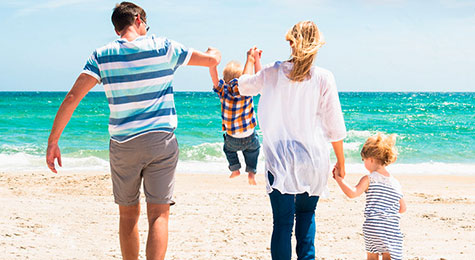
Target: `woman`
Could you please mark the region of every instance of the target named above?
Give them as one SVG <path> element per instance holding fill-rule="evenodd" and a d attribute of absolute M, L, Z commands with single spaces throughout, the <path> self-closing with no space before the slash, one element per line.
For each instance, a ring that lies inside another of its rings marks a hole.
<path fill-rule="evenodd" d="M 287 61 L 276 63 L 263 69 L 255 75 L 244 74 L 239 79 L 239 91 L 241 95 L 261 95 L 258 112 L 258 119 L 263 135 L 263 149 L 266 159 L 267 190 L 270 196 L 274 222 L 271 244 L 272 259 L 291 260 L 291 235 L 295 217 L 295 232 L 297 243 L 296 248 L 298 259 L 315 259 L 315 209 L 319 198 L 325 191 L 331 168 L 328 141 L 332 144 L 337 160 L 335 167 L 340 171 L 341 175 L 345 175 L 343 147 L 343 140 L 346 136 L 346 130 L 333 74 L 329 71 L 313 65 L 317 52 L 324 42 L 316 25 L 310 21 L 304 21 L 296 24 L 286 35 L 286 40 L 289 41 L 292 52 L 291 58 Z M 254 47 L 248 53 L 245 72 L 251 69 L 255 59 L 260 59 Z"/>

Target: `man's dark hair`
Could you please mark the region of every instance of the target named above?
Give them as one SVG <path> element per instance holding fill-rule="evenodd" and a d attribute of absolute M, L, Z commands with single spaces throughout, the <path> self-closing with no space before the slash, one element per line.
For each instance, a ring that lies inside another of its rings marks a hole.
<path fill-rule="evenodd" d="M 122 2 L 119 4 L 117 4 L 113 11 L 111 19 L 116 31 L 120 32 L 129 26 L 133 24 L 135 19 L 139 13 L 141 18 L 146 23 L 146 14 L 144 10 L 139 6 L 133 3 L 129 2 Z"/>

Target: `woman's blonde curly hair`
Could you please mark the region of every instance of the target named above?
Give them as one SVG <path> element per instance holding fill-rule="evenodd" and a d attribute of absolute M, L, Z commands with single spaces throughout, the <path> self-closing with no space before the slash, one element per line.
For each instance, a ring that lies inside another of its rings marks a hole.
<path fill-rule="evenodd" d="M 376 135 L 372 136 L 366 140 L 361 151 L 361 157 L 364 159 L 372 158 L 380 161 L 383 166 L 386 166 L 396 161 L 397 157 L 397 150 L 395 145 L 396 141 L 396 135 L 393 134 L 389 136 L 383 135 L 379 133 Z"/>
<path fill-rule="evenodd" d="M 289 75 L 289 80 L 300 82 L 306 80 L 310 75 L 310 71 L 317 53 L 320 47 L 325 44 L 325 42 L 316 24 L 311 21 L 302 21 L 293 26 L 293 28 L 286 33 L 286 40 L 289 41 L 292 49 L 291 57 L 289 61 L 293 63 L 293 67 Z"/>

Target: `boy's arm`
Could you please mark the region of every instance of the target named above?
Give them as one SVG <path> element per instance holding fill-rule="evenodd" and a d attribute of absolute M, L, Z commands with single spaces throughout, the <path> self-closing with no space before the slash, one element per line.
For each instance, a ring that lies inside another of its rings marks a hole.
<path fill-rule="evenodd" d="M 399 201 L 400 206 L 399 213 L 403 213 L 406 212 L 407 206 L 406 208 L 406 204 L 404 198 L 401 198 Z"/>
<path fill-rule="evenodd" d="M 187 65 L 196 66 L 200 66 L 209 67 L 216 66 L 220 63 L 221 59 L 221 53 L 216 49 L 211 47 L 210 46 L 206 52 L 204 52 L 193 50 L 193 51 L 192 55 Z"/>
<path fill-rule="evenodd" d="M 243 70 L 243 74 L 253 74 L 252 72 L 255 61 L 254 54 L 256 50 L 256 47 L 252 47 L 247 53 L 247 59 Z"/>
<path fill-rule="evenodd" d="M 255 61 L 254 66 L 254 71 L 255 73 L 259 72 L 262 68 L 260 60 L 261 58 L 262 50 L 256 50 L 254 54 Z"/>
<path fill-rule="evenodd" d="M 338 175 L 338 169 L 336 169 L 336 172 L 334 177 L 343 192 L 350 198 L 354 198 L 359 196 L 365 191 L 366 191 L 369 185 L 369 180 L 368 176 L 363 176 L 355 187 L 352 187 L 345 182 L 343 178 Z"/>
<path fill-rule="evenodd" d="M 219 83 L 218 73 L 217 71 L 217 67 L 215 66 L 211 66 L 213 67 L 209 67 L 209 71 L 212 81 L 214 88 L 218 87 Z"/>
<path fill-rule="evenodd" d="M 81 73 L 77 79 L 72 88 L 67 94 L 57 112 L 50 135 L 48 139 L 48 142 L 46 158 L 47 165 L 52 172 L 57 173 L 54 162 L 56 158 L 60 167 L 62 166 L 60 150 L 58 144 L 61 135 L 64 129 L 68 123 L 74 111 L 82 99 L 98 82 L 96 78 L 87 74 Z"/>

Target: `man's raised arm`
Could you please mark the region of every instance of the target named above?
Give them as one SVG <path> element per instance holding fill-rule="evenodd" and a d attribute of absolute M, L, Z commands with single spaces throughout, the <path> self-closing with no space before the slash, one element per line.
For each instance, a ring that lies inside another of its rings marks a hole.
<path fill-rule="evenodd" d="M 211 47 L 210 46 L 206 52 L 203 52 L 194 50 L 190 59 L 187 65 L 195 66 L 199 66 L 210 67 L 216 66 L 220 63 L 221 59 L 221 53 L 216 49 Z"/>

